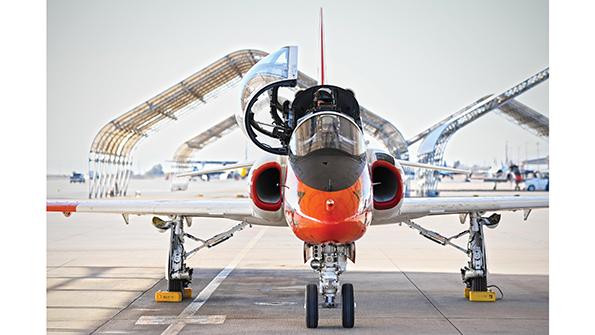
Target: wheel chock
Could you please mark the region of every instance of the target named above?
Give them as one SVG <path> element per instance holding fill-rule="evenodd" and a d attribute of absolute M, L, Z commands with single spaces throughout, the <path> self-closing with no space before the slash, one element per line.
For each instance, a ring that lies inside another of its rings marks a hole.
<path fill-rule="evenodd" d="M 473 291 L 469 290 L 468 295 L 468 297 L 469 301 L 474 302 L 495 302 L 496 300 L 496 293 L 488 290 L 489 291 Z"/>
<path fill-rule="evenodd" d="M 183 289 L 183 298 L 191 298 L 192 296 L 192 289 L 191 287 L 187 287 Z"/>
<path fill-rule="evenodd" d="M 182 292 L 159 291 L 158 291 L 156 292 L 155 293 L 155 301 L 158 302 L 181 302 L 183 297 Z"/>
<path fill-rule="evenodd" d="M 464 297 L 467 299 L 469 299 L 469 295 L 470 289 L 469 287 L 465 287 L 464 292 Z"/>

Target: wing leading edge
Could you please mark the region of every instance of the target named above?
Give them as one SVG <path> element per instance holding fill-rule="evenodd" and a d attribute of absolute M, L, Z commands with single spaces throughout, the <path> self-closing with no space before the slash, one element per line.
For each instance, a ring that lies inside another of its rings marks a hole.
<path fill-rule="evenodd" d="M 104 213 L 125 214 L 148 215 L 176 215 L 194 217 L 201 217 L 224 218 L 241 221 L 243 220 L 252 221 L 253 213 L 250 201 L 246 199 L 230 200 L 155 200 L 120 199 L 116 200 L 78 200 L 74 201 L 66 200 L 47 200 L 47 212 L 61 212 L 67 214 L 76 212 L 89 213 Z"/>
<path fill-rule="evenodd" d="M 195 217 L 218 218 L 224 218 L 256 224 L 267 224 L 255 216 L 250 201 L 246 199 L 230 200 L 155 200 L 120 199 L 114 200 L 47 200 L 47 212 L 61 212 L 68 215 L 75 212 L 86 213 L 103 213 L 147 215 L 173 215 Z M 386 210 L 373 216 L 372 225 L 396 223 L 425 216 L 436 215 L 463 214 L 473 212 L 490 212 L 524 210 L 543 208 L 549 207 L 549 198 L 545 196 L 509 196 L 505 197 L 465 197 L 421 198 L 405 198 L 401 207 L 397 210 Z"/>
<path fill-rule="evenodd" d="M 506 211 L 525 210 L 543 208 L 549 208 L 549 198 L 546 196 L 501 196 L 497 197 L 454 197 L 420 198 L 404 198 L 401 208 L 390 213 L 373 216 L 373 220 L 372 224 L 387 224 L 400 222 L 425 216 L 434 215 L 463 214 L 473 212 L 491 212 Z"/>

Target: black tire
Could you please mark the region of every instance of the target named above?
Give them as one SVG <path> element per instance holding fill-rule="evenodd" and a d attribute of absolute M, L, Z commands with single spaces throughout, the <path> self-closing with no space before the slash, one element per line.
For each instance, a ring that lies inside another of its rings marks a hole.
<path fill-rule="evenodd" d="M 474 291 L 480 291 L 484 292 L 487 291 L 487 277 L 477 277 L 471 279 L 471 290 Z"/>
<path fill-rule="evenodd" d="M 316 284 L 308 284 L 306 287 L 305 297 L 306 303 L 306 324 L 307 328 L 317 328 L 318 324 L 318 289 Z"/>
<path fill-rule="evenodd" d="M 353 288 L 353 284 L 347 283 L 342 285 L 341 293 L 342 299 L 342 326 L 345 328 L 354 328 L 355 314 L 354 316 L 355 308 Z"/>
<path fill-rule="evenodd" d="M 534 185 L 530 185 L 527 187 L 527 191 L 535 191 L 535 187 Z"/>
<path fill-rule="evenodd" d="M 179 292 L 183 293 L 184 283 L 184 281 L 182 280 L 170 279 L 172 280 L 168 280 L 168 291 L 171 292 Z"/>
<path fill-rule="evenodd" d="M 546 186 L 545 191 L 549 192 L 549 182 Z"/>

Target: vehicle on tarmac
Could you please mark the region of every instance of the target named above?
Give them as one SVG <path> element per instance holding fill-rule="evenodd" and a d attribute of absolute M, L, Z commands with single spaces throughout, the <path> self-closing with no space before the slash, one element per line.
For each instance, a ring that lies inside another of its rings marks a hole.
<path fill-rule="evenodd" d="M 535 177 L 527 179 L 524 181 L 526 191 L 549 191 L 549 174 L 545 174 L 541 175 L 537 174 Z"/>
<path fill-rule="evenodd" d="M 69 182 L 72 183 L 85 183 L 85 178 L 84 174 L 75 172 L 73 172 L 71 176 L 69 178 Z"/>
<path fill-rule="evenodd" d="M 352 90 L 325 83 L 322 64 L 320 85 L 297 91 L 297 47 L 288 45 L 260 60 L 242 79 L 241 106 L 236 116 L 236 121 L 248 138 L 267 154 L 257 160 L 208 170 L 178 174 L 177 179 L 236 169 L 249 168 L 249 199 L 213 200 L 160 200 L 126 199 L 92 200 L 47 200 L 47 211 L 68 214 L 76 212 L 110 213 L 121 214 L 127 223 L 129 215 L 153 215 L 152 223 L 160 231 L 170 231 L 169 251 L 165 274 L 169 291 L 182 293 L 191 283 L 193 269 L 186 264 L 187 258 L 205 247 L 213 247 L 225 241 L 247 226 L 254 225 L 288 227 L 303 244 L 303 259 L 318 275 L 318 280 L 305 287 L 305 319 L 307 328 L 317 328 L 320 308 L 341 308 L 343 328 L 353 328 L 355 320 L 355 300 L 353 284 L 340 282 L 340 275 L 346 271 L 348 260 L 356 262 L 356 242 L 365 235 L 370 226 L 403 223 L 419 231 L 421 235 L 439 244 L 451 246 L 463 252 L 468 258 L 467 264 L 461 269 L 462 279 L 467 289 L 473 292 L 488 292 L 484 228 L 496 228 L 501 218 L 497 212 L 524 210 L 526 219 L 532 209 L 549 207 L 548 196 L 533 196 L 405 198 L 404 167 L 408 167 L 465 173 L 469 171 L 412 162 L 398 159 L 385 150 L 368 148 L 364 137 L 359 104 Z M 185 226 L 191 226 L 193 218 L 221 218 L 239 221 L 237 225 L 208 239 L 202 239 L 185 232 Z M 449 237 L 423 227 L 412 220 L 435 215 L 457 215 L 466 228 L 459 234 Z M 200 245 L 190 251 L 186 250 L 185 241 L 194 240 Z M 462 246 L 456 245 L 455 240 L 467 235 L 469 240 Z"/>

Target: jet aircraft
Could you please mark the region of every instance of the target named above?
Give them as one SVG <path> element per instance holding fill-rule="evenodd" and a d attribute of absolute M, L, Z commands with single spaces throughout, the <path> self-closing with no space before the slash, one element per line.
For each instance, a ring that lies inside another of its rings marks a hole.
<path fill-rule="evenodd" d="M 548 197 L 538 196 L 404 198 L 404 166 L 466 173 L 461 170 L 400 160 L 383 150 L 366 148 L 358 102 L 352 90 L 323 83 L 298 92 L 297 47 L 289 46 L 272 53 L 258 62 L 242 79 L 241 108 L 236 116 L 237 122 L 249 139 L 267 154 L 251 163 L 229 165 L 225 169 L 250 168 L 249 199 L 219 200 L 157 200 L 123 199 L 67 201 L 63 200 L 47 200 L 47 211 L 68 214 L 76 212 L 107 213 L 121 214 L 127 222 L 130 214 L 153 215 L 152 223 L 158 230 L 170 232 L 170 246 L 165 275 L 169 291 L 181 292 L 191 284 L 193 270 L 187 266 L 186 259 L 202 248 L 218 245 L 246 226 L 253 225 L 289 227 L 295 236 L 303 242 L 303 258 L 318 275 L 317 283 L 308 284 L 305 289 L 306 327 L 317 328 L 319 307 L 330 308 L 341 307 L 343 328 L 354 327 L 355 312 L 354 290 L 352 284 L 340 282 L 340 275 L 346 271 L 348 260 L 356 262 L 356 242 L 366 234 L 370 226 L 403 223 L 420 231 L 421 235 L 439 244 L 452 246 L 469 255 L 468 264 L 461 270 L 463 282 L 470 291 L 487 292 L 487 271 L 484 227 L 495 228 L 500 220 L 500 214 L 485 215 L 494 212 L 523 210 L 526 218 L 532 209 L 548 207 Z M 201 240 L 185 232 L 185 226 L 190 226 L 193 218 L 223 218 L 241 222 L 234 227 L 207 240 Z M 411 221 L 425 216 L 458 214 L 462 223 L 467 222 L 467 229 L 449 238 Z M 200 242 L 198 247 L 187 252 L 184 242 L 186 238 Z M 467 247 L 459 247 L 453 240 L 464 236 L 468 237 Z M 178 177 L 198 175 L 215 170 L 183 173 Z"/>

